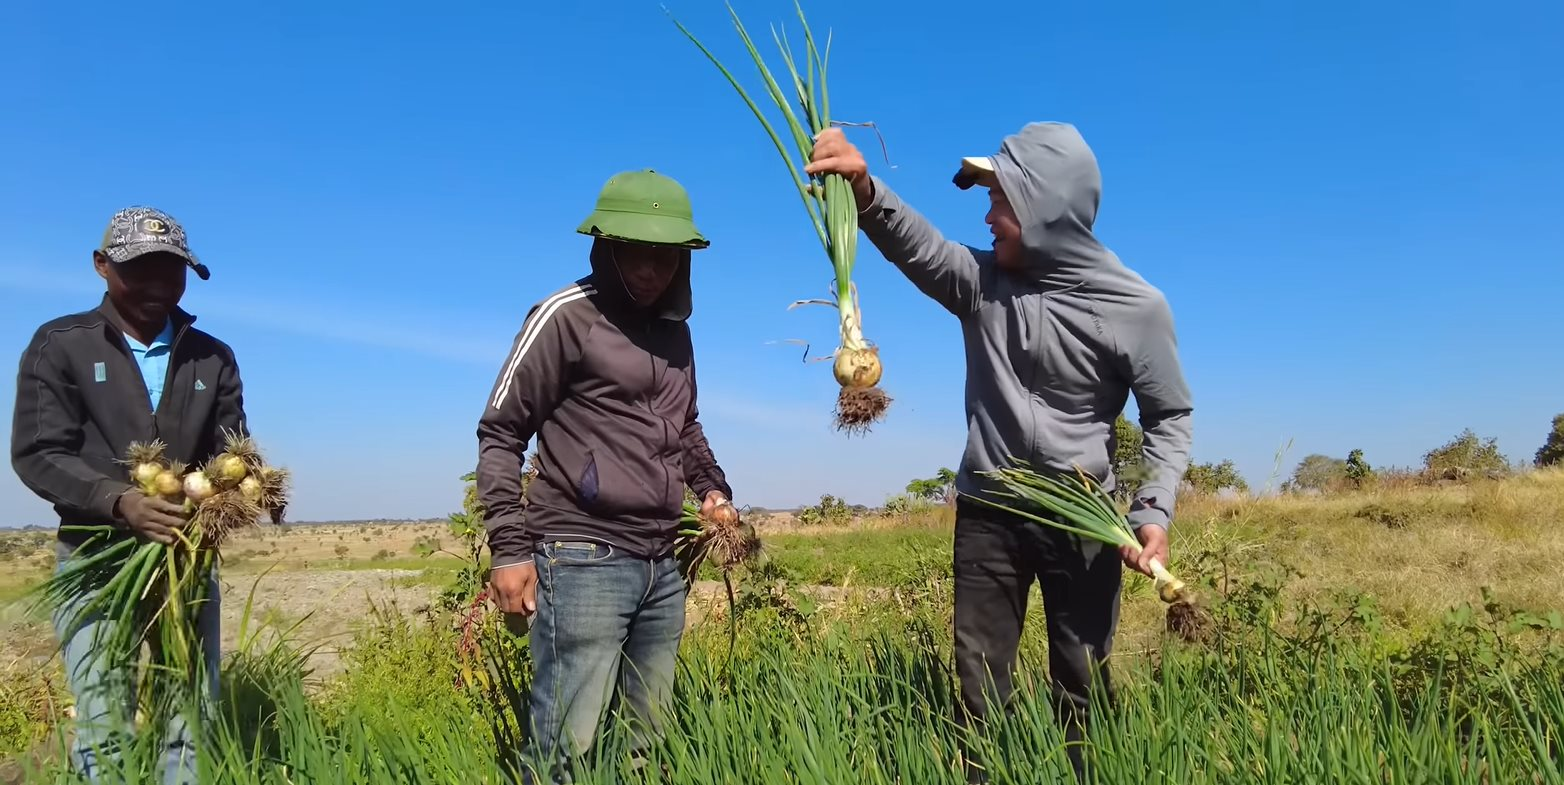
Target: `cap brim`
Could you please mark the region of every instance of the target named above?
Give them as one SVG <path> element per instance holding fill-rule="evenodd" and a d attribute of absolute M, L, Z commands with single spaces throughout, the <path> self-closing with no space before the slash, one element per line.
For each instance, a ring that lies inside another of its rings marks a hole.
<path fill-rule="evenodd" d="M 993 159 L 987 156 L 963 157 L 958 171 L 953 179 L 954 184 L 962 190 L 966 190 L 976 185 L 991 187 L 997 183 Z"/>
<path fill-rule="evenodd" d="M 155 242 L 134 242 L 101 250 L 114 263 L 124 263 L 143 256 L 156 253 L 165 253 L 183 259 L 190 268 L 194 270 L 203 281 L 209 278 L 209 271 L 191 252 L 170 244 Z"/>

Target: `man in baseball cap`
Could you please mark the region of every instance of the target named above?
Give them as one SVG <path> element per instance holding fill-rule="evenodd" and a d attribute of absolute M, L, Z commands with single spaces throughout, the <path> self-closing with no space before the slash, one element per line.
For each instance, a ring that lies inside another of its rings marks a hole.
<path fill-rule="evenodd" d="M 93 256 L 94 269 L 107 285 L 103 300 L 94 307 L 47 321 L 36 330 L 19 363 L 11 445 L 12 466 L 23 484 L 53 506 L 60 520 L 55 553 L 60 564 L 93 556 L 124 541 L 175 542 L 190 516 L 179 504 L 144 493 L 132 483 L 122 462 L 131 443 L 162 440 L 168 460 L 191 466 L 204 464 L 223 449 L 225 432 L 246 432 L 242 383 L 231 347 L 192 325 L 196 318 L 178 306 L 185 290 L 187 267 L 206 280 L 208 271 L 190 251 L 183 228 L 164 211 L 133 206 L 115 213 Z M 158 780 L 166 784 L 195 782 L 198 777 L 194 761 L 202 717 L 182 717 L 161 729 L 136 727 L 130 662 L 111 662 L 97 655 L 94 638 L 111 632 L 123 620 L 91 612 L 98 588 L 53 610 L 69 687 L 75 697 L 76 717 L 69 763 L 89 783 L 120 767 L 125 737 L 144 732 L 159 733 L 165 757 Z M 214 572 L 205 603 L 185 610 L 197 618 L 208 698 L 217 697 L 220 656 L 220 589 Z M 114 533 L 106 539 L 92 532 L 101 526 Z"/>

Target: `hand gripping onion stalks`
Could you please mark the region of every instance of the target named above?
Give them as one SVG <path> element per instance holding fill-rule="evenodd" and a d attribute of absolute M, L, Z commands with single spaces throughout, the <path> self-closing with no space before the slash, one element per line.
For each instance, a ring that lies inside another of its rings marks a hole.
<path fill-rule="evenodd" d="M 173 712 L 194 711 L 205 673 L 196 622 L 199 605 L 208 601 L 209 583 L 222 545 L 235 531 L 255 525 L 267 513 L 279 521 L 287 501 L 288 472 L 266 464 L 250 437 L 226 433 L 223 453 L 196 470 L 167 459 L 162 441 L 132 444 L 124 460 L 135 491 L 182 506 L 188 519 L 171 545 L 126 536 L 124 525 L 61 526 L 63 530 L 89 535 L 73 557 L 64 561 L 58 572 L 32 591 L 39 608 L 62 611 L 66 639 L 94 616 L 103 615 L 122 623 L 99 626 L 88 657 L 111 667 L 138 661 L 144 644 L 151 643 L 149 667 L 138 668 L 136 693 L 148 702 L 141 708 L 153 728 L 163 728 Z"/>
<path fill-rule="evenodd" d="M 1075 474 L 1058 477 L 1033 471 L 1022 463 L 1012 460 L 1020 468 L 1006 468 L 984 474 L 999 481 L 1005 490 L 993 495 L 1016 500 L 1020 505 L 1006 505 L 975 495 L 967 495 L 973 500 L 1031 521 L 1060 529 L 1116 547 L 1128 547 L 1137 552 L 1143 547 L 1112 499 L 1087 473 L 1077 467 Z M 1158 560 L 1152 558 L 1150 566 L 1160 598 L 1167 604 L 1194 605 L 1194 595 L 1185 583 L 1173 574 Z"/>
<path fill-rule="evenodd" d="M 755 115 L 781 155 L 834 272 L 834 300 L 802 300 L 792 305 L 819 304 L 834 306 L 839 312 L 840 345 L 833 355 L 833 371 L 840 388 L 835 411 L 835 427 L 850 434 L 863 433 L 884 417 L 892 399 L 878 387 L 884 369 L 877 350 L 863 335 L 862 312 L 851 276 L 855 261 L 858 235 L 856 199 L 851 184 L 838 174 L 805 180 L 802 165 L 795 162 L 774 126 L 734 76 L 689 30 L 675 20 L 675 25 L 715 65 Z M 828 127 L 869 124 L 832 121 L 826 79 L 830 45 L 829 36 L 824 51 L 818 48 L 800 6 L 798 12 L 804 35 L 805 51 L 801 61 L 796 59 L 784 36 L 773 29 L 773 37 L 782 54 L 791 83 L 785 88 L 777 81 L 730 4 L 730 16 L 792 138 L 793 148 L 805 165 L 811 159 L 814 139 Z M 796 100 L 799 112 L 795 112 L 792 102 Z"/>
<path fill-rule="evenodd" d="M 749 563 L 760 553 L 760 543 L 753 527 L 742 521 L 737 509 L 729 501 L 725 500 L 715 507 L 710 517 L 702 517 L 699 508 L 692 504 L 684 505 L 680 529 L 675 545 L 675 557 L 687 582 L 693 584 L 702 564 L 709 558 L 725 576 L 739 565 Z"/>

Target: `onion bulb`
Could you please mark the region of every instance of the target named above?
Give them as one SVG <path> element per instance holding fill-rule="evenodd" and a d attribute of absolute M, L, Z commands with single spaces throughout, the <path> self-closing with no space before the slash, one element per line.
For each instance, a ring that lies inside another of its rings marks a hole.
<path fill-rule="evenodd" d="M 195 471 L 186 475 L 183 481 L 183 490 L 186 497 L 196 503 L 202 502 L 214 495 L 216 490 L 210 480 L 203 471 Z"/>
<path fill-rule="evenodd" d="M 154 487 L 158 496 L 171 499 L 179 495 L 182 489 L 181 479 L 171 471 L 164 471 L 155 476 Z"/>
<path fill-rule="evenodd" d="M 714 507 L 710 517 L 713 523 L 725 526 L 731 526 L 736 525 L 739 521 L 739 514 L 737 510 L 729 500 L 724 499 Z"/>
<path fill-rule="evenodd" d="M 843 347 L 837 351 L 833 367 L 835 378 L 840 386 L 854 388 L 868 388 L 877 385 L 882 376 L 882 366 L 876 350 L 872 347 L 856 349 Z"/>
<path fill-rule="evenodd" d="M 246 476 L 239 484 L 239 489 L 242 495 L 250 502 L 258 504 L 261 499 L 263 488 L 259 479 L 254 476 Z"/>
<path fill-rule="evenodd" d="M 157 464 L 148 462 L 136 464 L 133 468 L 132 475 L 135 482 L 144 488 L 155 488 L 158 476 L 165 470 Z"/>
<path fill-rule="evenodd" d="M 216 480 L 227 483 L 237 483 L 246 478 L 248 471 L 244 461 L 240 458 L 229 453 L 223 453 L 214 459 L 212 466 Z"/>

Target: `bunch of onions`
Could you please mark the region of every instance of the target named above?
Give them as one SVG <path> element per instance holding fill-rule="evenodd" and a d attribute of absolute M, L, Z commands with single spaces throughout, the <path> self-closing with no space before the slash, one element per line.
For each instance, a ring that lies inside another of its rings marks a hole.
<path fill-rule="evenodd" d="M 858 232 L 856 200 L 851 186 L 843 177 L 834 174 L 806 181 L 800 164 L 795 162 L 775 127 L 730 71 L 687 29 L 675 19 L 674 23 L 721 72 L 756 116 L 784 161 L 834 271 L 834 300 L 800 300 L 792 305 L 819 304 L 834 306 L 839 312 L 840 344 L 832 356 L 834 374 L 840 388 L 835 413 L 835 427 L 850 434 L 866 432 L 872 424 L 882 419 L 892 400 L 878 387 L 883 369 L 877 349 L 864 338 L 862 312 L 851 276 L 855 262 Z M 792 82 L 786 89 L 777 81 L 730 4 L 729 11 L 734 25 L 761 75 L 767 92 L 785 121 L 793 142 L 792 149 L 806 165 L 811 158 L 814 140 L 825 128 L 856 124 L 832 121 L 826 79 L 830 43 L 828 38 L 823 52 L 817 47 L 800 6 L 797 11 L 803 27 L 805 45 L 802 74 L 784 35 L 772 30 Z M 795 112 L 791 102 L 796 101 L 800 112 Z"/>
<path fill-rule="evenodd" d="M 701 566 L 709 559 L 725 576 L 738 566 L 749 563 L 759 554 L 760 543 L 754 527 L 741 520 L 740 514 L 730 501 L 725 500 L 716 506 L 710 516 L 702 516 L 698 507 L 688 502 L 683 507 L 680 529 L 675 541 L 675 557 L 687 583 L 693 583 Z"/>
<path fill-rule="evenodd" d="M 121 622 L 102 626 L 88 656 L 112 667 L 139 660 L 143 644 L 152 643 L 150 667 L 139 668 L 136 693 L 151 700 L 142 710 L 160 728 L 172 712 L 193 709 L 205 676 L 197 624 L 199 606 L 208 601 L 209 582 L 223 544 L 236 530 L 255 525 L 266 511 L 279 522 L 288 497 L 288 471 L 266 464 L 250 437 L 226 432 L 224 451 L 198 470 L 167 459 L 162 441 L 131 444 L 125 459 L 132 482 L 144 495 L 183 506 L 188 520 L 169 545 L 124 536 L 124 529 L 114 525 L 62 526 L 62 530 L 88 534 L 75 557 L 65 561 L 59 571 L 32 591 L 38 608 L 65 609 L 63 641 L 98 614 Z"/>
<path fill-rule="evenodd" d="M 752 563 L 761 555 L 761 545 L 754 527 L 742 521 L 739 511 L 725 498 L 708 516 L 703 516 L 698 506 L 688 502 L 684 504 L 674 554 L 681 574 L 689 586 L 693 586 L 701 566 L 709 557 L 721 573 L 727 598 L 730 641 L 729 658 L 736 643 L 736 599 L 731 577 L 732 571 L 739 566 Z"/>
<path fill-rule="evenodd" d="M 1017 501 L 1020 505 L 1004 504 L 973 494 L 966 495 L 973 500 L 1037 523 L 1053 527 L 1115 547 L 1127 547 L 1138 553 L 1143 547 L 1112 498 L 1089 474 L 1076 467 L 1074 475 L 1057 476 L 1035 471 L 1022 462 L 1012 460 L 1013 467 L 984 473 L 999 482 L 1005 490 L 992 495 Z M 1189 587 L 1154 557 L 1149 564 L 1160 598 L 1166 603 L 1177 605 L 1194 605 L 1195 598 Z"/>

